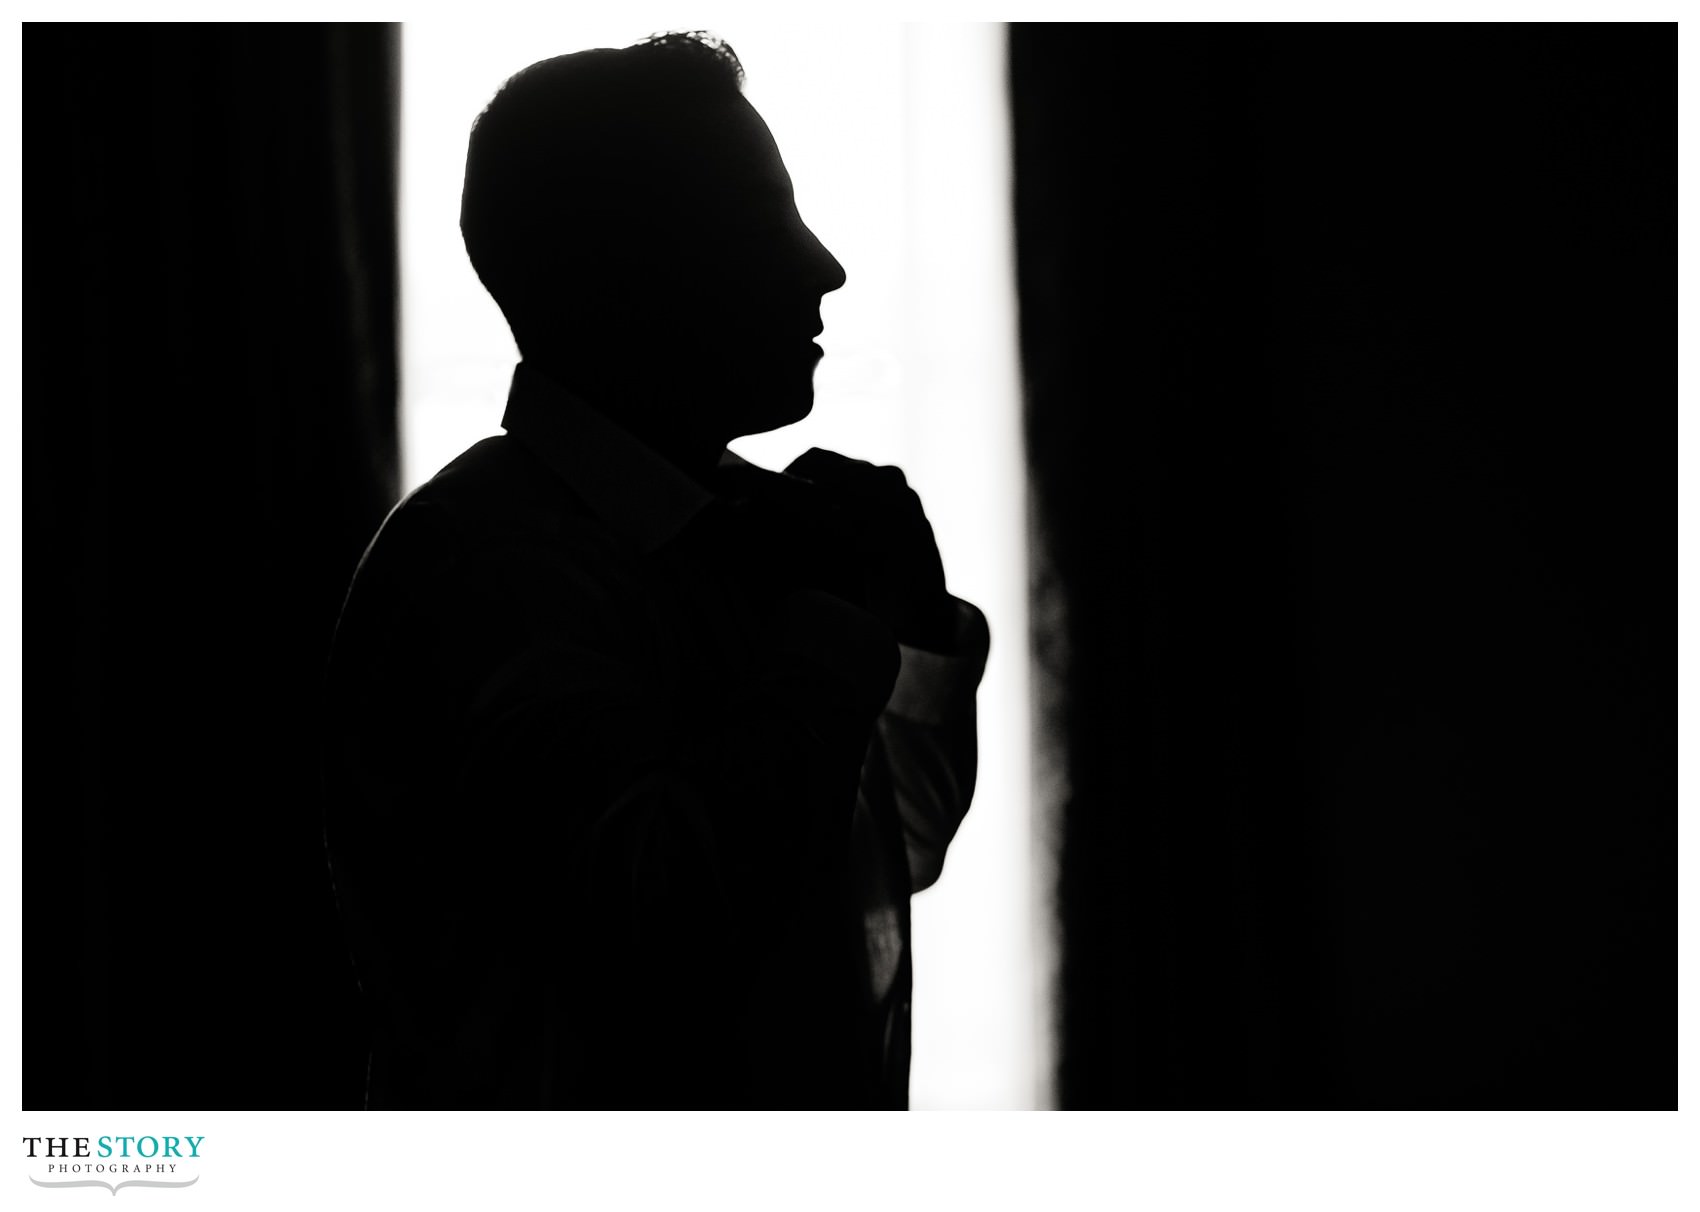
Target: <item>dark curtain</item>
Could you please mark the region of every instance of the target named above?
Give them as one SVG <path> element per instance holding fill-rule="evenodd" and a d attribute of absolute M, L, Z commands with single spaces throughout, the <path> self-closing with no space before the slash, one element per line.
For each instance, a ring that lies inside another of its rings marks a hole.
<path fill-rule="evenodd" d="M 395 192 L 399 38 L 391 25 L 26 25 L 24 32 L 25 382 L 29 536 L 29 720 L 24 809 L 24 1106 L 327 1108 L 359 1105 L 364 1054 L 353 975 L 337 931 L 323 849 L 315 748 L 319 677 L 342 593 L 362 548 L 396 495 Z"/>
<path fill-rule="evenodd" d="M 1675 892 L 1669 579 L 1676 100 L 1675 25 L 1017 26 L 1011 37 L 1021 320 L 1033 510 L 1040 731 L 1060 868 L 1060 1100 L 1069 1107 L 1662 1108 L 1675 1107 Z"/>

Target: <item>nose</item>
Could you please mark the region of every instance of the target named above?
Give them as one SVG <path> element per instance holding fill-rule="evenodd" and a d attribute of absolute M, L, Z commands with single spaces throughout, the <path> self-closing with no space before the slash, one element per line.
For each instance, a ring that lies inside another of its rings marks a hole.
<path fill-rule="evenodd" d="M 838 290 L 846 284 L 847 276 L 843 266 L 818 238 L 812 230 L 804 227 L 811 250 L 810 261 L 816 276 L 816 287 L 822 295 Z"/>

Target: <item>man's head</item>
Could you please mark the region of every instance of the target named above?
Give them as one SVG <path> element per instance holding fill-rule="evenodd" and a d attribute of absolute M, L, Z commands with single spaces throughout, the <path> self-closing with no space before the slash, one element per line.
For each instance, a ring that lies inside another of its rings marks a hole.
<path fill-rule="evenodd" d="M 742 68 L 730 47 L 693 35 L 672 34 L 619 50 L 593 50 L 542 61 L 512 77 L 475 122 L 469 146 L 460 224 L 473 265 L 507 317 L 522 353 L 608 409 L 675 407 L 679 423 L 719 432 L 722 439 L 787 425 L 810 411 L 821 296 L 844 283 L 844 271 L 798 216 L 787 172 L 765 124 L 741 94 Z"/>

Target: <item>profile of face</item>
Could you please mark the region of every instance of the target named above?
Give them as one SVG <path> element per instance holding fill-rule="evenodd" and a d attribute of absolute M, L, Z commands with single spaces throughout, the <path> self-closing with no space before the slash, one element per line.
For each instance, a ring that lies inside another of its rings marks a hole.
<path fill-rule="evenodd" d="M 770 130 L 753 107 L 741 96 L 731 97 L 698 120 L 709 155 L 702 166 L 700 194 L 688 199 L 688 212 L 680 216 L 680 233 L 686 235 L 683 262 L 695 270 L 677 284 L 681 323 L 695 328 L 695 351 L 734 398 L 748 410 L 737 419 L 741 432 L 754 433 L 792 423 L 807 415 L 813 404 L 813 372 L 823 352 L 815 340 L 823 330 L 821 299 L 846 284 L 845 269 L 803 221 L 796 204 L 792 182 Z"/>
<path fill-rule="evenodd" d="M 744 97 L 732 94 L 681 118 L 682 124 L 660 153 L 668 162 L 656 170 L 657 207 L 646 210 L 642 227 L 616 234 L 631 250 L 630 258 L 615 257 L 624 270 L 621 332 L 603 332 L 604 348 L 621 347 L 626 374 L 641 376 L 650 395 L 672 395 L 725 438 L 767 431 L 801 420 L 813 408 L 813 373 L 823 351 L 815 341 L 822 331 L 821 300 L 846 282 L 844 268 L 803 221 L 796 204 L 791 179 L 768 126 Z"/>

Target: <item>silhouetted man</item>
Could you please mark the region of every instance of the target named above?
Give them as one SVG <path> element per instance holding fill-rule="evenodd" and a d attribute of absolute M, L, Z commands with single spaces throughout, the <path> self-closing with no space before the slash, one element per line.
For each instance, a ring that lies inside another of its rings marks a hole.
<path fill-rule="evenodd" d="M 332 661 L 329 834 L 335 878 L 373 1028 L 370 1106 L 905 1106 L 908 1092 L 909 894 L 933 881 L 973 790 L 974 694 L 987 651 L 984 617 L 949 594 L 926 515 L 899 473 L 814 449 L 778 475 L 730 456 L 727 441 L 801 420 L 811 409 L 822 296 L 845 283 L 844 270 L 801 221 L 777 147 L 741 91 L 742 70 L 730 48 L 687 34 L 543 61 L 510 79 L 473 126 L 461 223 L 471 261 L 508 319 L 521 352 L 500 436 L 480 442 L 395 508 L 365 556 L 343 611 Z"/>

